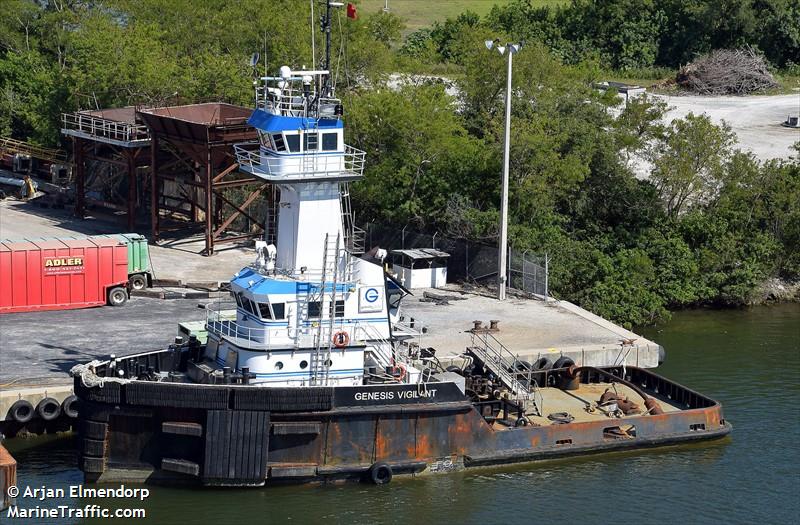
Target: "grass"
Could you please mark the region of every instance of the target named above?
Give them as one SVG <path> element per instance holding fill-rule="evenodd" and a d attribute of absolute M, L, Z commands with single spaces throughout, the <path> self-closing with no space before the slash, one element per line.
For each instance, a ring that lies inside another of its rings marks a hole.
<path fill-rule="evenodd" d="M 429 27 L 436 21 L 441 22 L 448 18 L 454 18 L 466 10 L 473 11 L 482 17 L 488 14 L 494 4 L 505 5 L 509 0 L 388 0 L 390 11 L 402 18 L 407 26 L 404 35 L 424 27 Z M 360 0 L 357 4 L 360 12 L 365 14 L 375 12 L 384 9 L 385 0 Z M 534 0 L 533 5 L 555 5 L 562 4 L 566 0 Z"/>

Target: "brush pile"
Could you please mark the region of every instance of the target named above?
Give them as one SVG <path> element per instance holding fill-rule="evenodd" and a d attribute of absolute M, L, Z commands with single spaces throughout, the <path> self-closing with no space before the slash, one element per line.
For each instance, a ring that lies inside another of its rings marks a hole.
<path fill-rule="evenodd" d="M 703 95 L 722 95 L 731 94 L 742 95 L 776 87 L 777 83 L 768 68 L 763 58 L 750 47 L 737 50 L 717 50 L 702 56 L 679 70 L 676 80 L 679 86 L 686 90 Z"/>

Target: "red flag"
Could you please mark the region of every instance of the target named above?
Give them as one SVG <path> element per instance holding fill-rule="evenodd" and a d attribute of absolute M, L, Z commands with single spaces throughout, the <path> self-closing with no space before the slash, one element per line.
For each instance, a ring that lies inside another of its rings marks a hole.
<path fill-rule="evenodd" d="M 358 18 L 357 14 L 356 7 L 354 4 L 350 3 L 347 4 L 346 12 L 346 16 L 349 18 L 356 19 Z"/>

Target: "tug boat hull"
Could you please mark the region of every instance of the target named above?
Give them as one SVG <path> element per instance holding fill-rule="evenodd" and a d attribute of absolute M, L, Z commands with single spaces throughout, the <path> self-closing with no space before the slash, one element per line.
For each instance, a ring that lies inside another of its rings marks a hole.
<path fill-rule="evenodd" d="M 612 367 L 601 369 L 605 374 L 584 374 L 576 391 L 541 388 L 543 407 L 571 406 L 573 422 L 549 421 L 544 417 L 527 417 L 523 426 L 515 421 L 516 404 L 502 399 L 483 401 L 466 397 L 457 382 L 367 385 L 355 387 L 301 387 L 281 388 L 135 380 L 124 381 L 104 380 L 109 363 L 93 366 L 95 381 L 86 382 L 81 374 L 75 376 L 75 391 L 81 401 L 79 413 L 79 462 L 87 481 L 186 483 L 223 486 L 257 486 L 289 482 L 312 482 L 351 479 L 381 483 L 395 475 L 417 475 L 444 472 L 480 466 L 516 463 L 573 455 L 661 446 L 723 437 L 731 431 L 718 402 L 644 369 Z M 625 379 L 665 405 L 665 413 L 616 417 L 576 409 L 609 384 L 620 389 L 622 384 L 606 383 L 608 374 Z M 119 359 L 115 366 L 146 366 L 159 370 L 177 370 L 186 364 L 185 353 L 173 349 Z"/>

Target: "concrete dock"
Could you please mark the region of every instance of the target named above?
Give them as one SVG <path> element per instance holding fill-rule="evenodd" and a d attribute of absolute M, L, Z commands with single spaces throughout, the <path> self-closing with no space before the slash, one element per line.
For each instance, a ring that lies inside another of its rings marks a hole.
<path fill-rule="evenodd" d="M 650 368 L 659 365 L 660 345 L 612 323 L 567 301 L 550 300 L 546 301 L 509 296 L 505 302 L 500 302 L 484 290 L 476 289 L 469 290 L 455 284 L 448 284 L 446 288 L 413 290 L 414 296 L 405 297 L 402 308 L 406 323 L 413 317 L 417 329 L 426 328 L 426 333 L 419 338 L 419 346 L 436 348 L 438 357 L 460 353 L 470 344 L 472 320 L 481 320 L 486 327 L 491 320 L 498 320 L 499 329 L 494 335 L 509 351 L 531 362 L 541 357 L 547 357 L 554 361 L 562 355 L 570 357 L 579 365 L 626 365 Z M 427 291 L 429 296 L 452 297 L 445 305 L 425 297 Z"/>
<path fill-rule="evenodd" d="M 0 423 L 8 419 L 9 407 L 23 398 L 34 406 L 45 397 L 51 397 L 60 402 L 72 393 L 72 381 L 67 372 L 75 365 L 114 354 L 118 356 L 163 348 L 175 339 L 178 321 L 205 321 L 205 312 L 197 306 L 214 300 L 214 293 L 200 298 L 167 300 L 134 296 L 125 306 L 56 311 L 0 314 Z M 543 355 L 554 361 L 561 355 L 570 356 L 578 365 L 619 364 L 646 367 L 658 366 L 660 346 L 565 301 L 546 301 L 510 297 L 504 304 L 490 296 L 485 290 L 449 285 L 444 289 L 426 291 L 455 297 L 447 302 L 425 300 L 425 290 L 417 290 L 403 301 L 403 312 L 407 323 L 413 317 L 417 328 L 426 327 L 425 333 L 418 338 L 419 346 L 435 348 L 440 359 L 461 354 L 470 344 L 470 330 L 474 320 L 499 320 L 499 331 L 492 334 L 513 353 L 532 362 Z M 253 249 L 247 246 L 225 248 L 209 258 L 201 255 L 202 239 L 169 240 L 151 247 L 152 263 L 156 279 L 172 279 L 184 282 L 227 282 L 234 273 L 254 259 Z M 121 232 L 121 225 L 106 219 L 77 220 L 67 210 L 38 207 L 35 202 L 24 202 L 8 199 L 0 203 L 0 238 L 49 237 Z"/>

